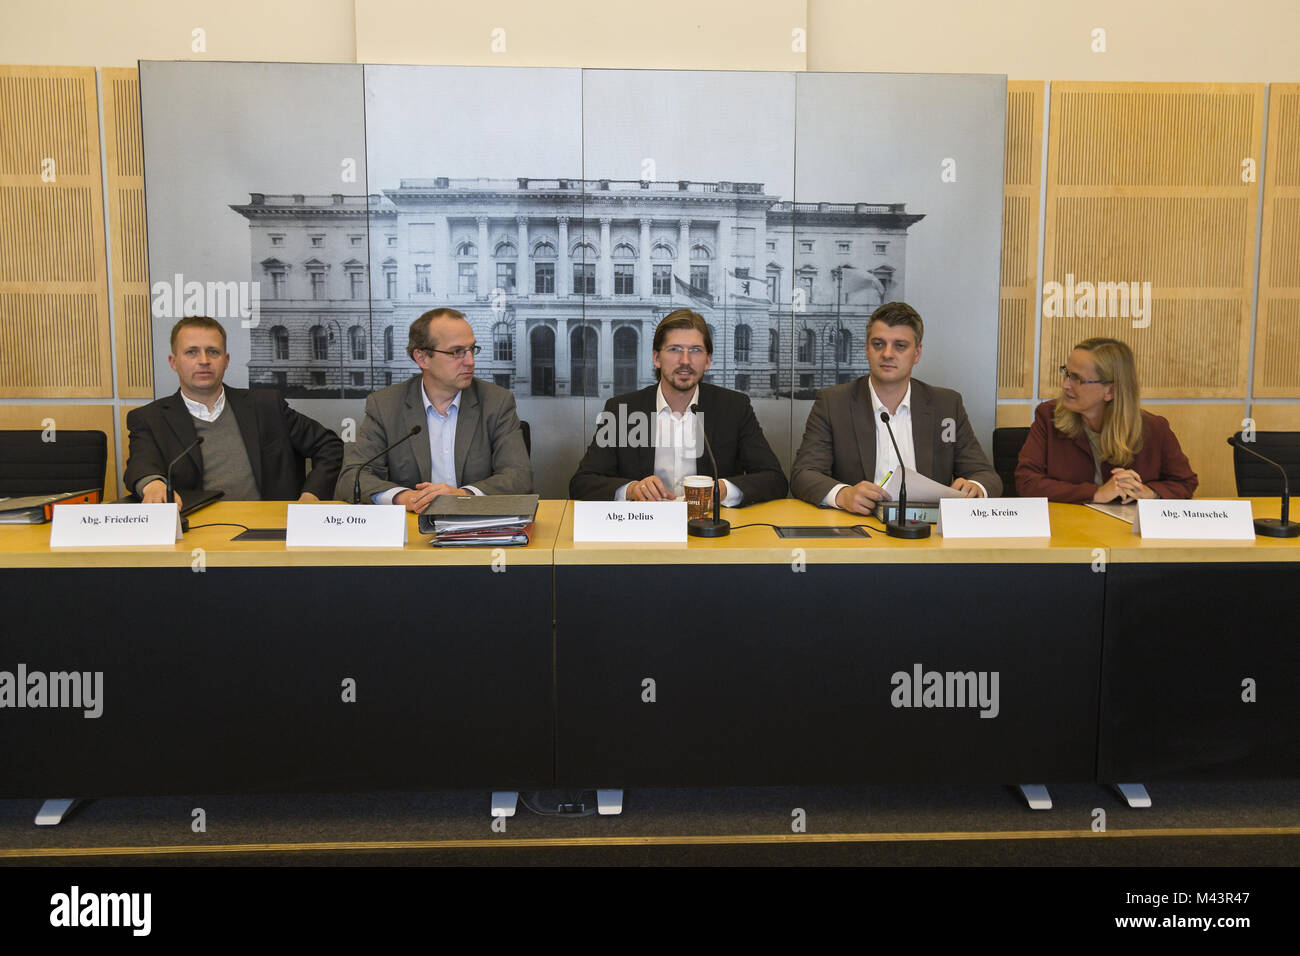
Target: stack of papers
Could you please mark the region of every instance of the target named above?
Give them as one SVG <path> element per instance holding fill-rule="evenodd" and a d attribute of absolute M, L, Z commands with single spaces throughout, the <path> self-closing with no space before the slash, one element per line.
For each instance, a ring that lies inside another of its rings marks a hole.
<path fill-rule="evenodd" d="M 938 482 L 914 470 L 904 466 L 906 473 L 909 508 L 912 501 L 923 502 L 935 502 L 944 498 L 963 497 L 962 493 L 948 486 Z M 897 500 L 900 492 L 903 476 L 903 469 L 896 469 L 882 487 L 889 495 L 891 500 Z"/>
<path fill-rule="evenodd" d="M 537 495 L 465 496 L 439 495 L 419 517 L 418 526 L 421 533 L 432 533 L 434 546 L 496 546 L 525 545 L 529 542 L 539 499 Z"/>

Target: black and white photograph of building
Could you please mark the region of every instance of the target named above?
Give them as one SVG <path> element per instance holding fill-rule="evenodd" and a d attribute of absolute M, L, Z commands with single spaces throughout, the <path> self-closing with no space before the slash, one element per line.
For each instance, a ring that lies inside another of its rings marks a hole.
<path fill-rule="evenodd" d="M 525 396 L 609 398 L 653 381 L 650 351 L 654 327 L 672 309 L 687 307 L 702 313 L 713 329 L 715 358 L 707 380 L 760 397 L 812 397 L 813 390 L 864 375 L 863 320 L 880 303 L 903 297 L 907 229 L 922 217 L 902 204 L 795 202 L 765 193 L 762 182 L 539 179 L 523 176 L 508 180 L 438 178 L 410 179 L 374 195 L 255 194 L 231 208 L 249 220 L 252 272 L 261 289 L 261 322 L 252 332 L 248 371 L 251 385 L 274 385 L 289 397 L 358 397 L 409 376 L 411 363 L 404 350 L 409 322 L 431 307 L 450 306 L 468 315 L 484 348 L 477 362 L 477 375 Z M 782 327 L 790 328 L 791 302 L 798 302 L 791 362 L 782 360 Z"/>
<path fill-rule="evenodd" d="M 230 323 L 230 384 L 279 388 L 295 406 L 332 425 L 359 420 L 365 395 L 416 373 L 405 351 L 409 322 L 428 309 L 447 305 L 468 315 L 481 347 L 475 375 L 511 389 L 533 433 L 533 470 L 542 495 L 561 498 L 605 400 L 653 382 L 652 333 L 660 318 L 675 308 L 692 307 L 712 326 L 714 354 L 708 381 L 749 393 L 774 451 L 788 469 L 816 390 L 865 375 L 865 320 L 879 303 L 905 298 L 926 320 L 925 354 L 918 377 L 962 390 L 977 432 L 987 440 L 993 424 L 1005 96 L 1002 77 L 211 63 L 143 63 L 141 69 L 150 277 L 257 283 L 261 301 L 256 323 Z M 173 390 L 166 359 L 171 317 L 154 317 L 154 361 L 160 394 Z"/>

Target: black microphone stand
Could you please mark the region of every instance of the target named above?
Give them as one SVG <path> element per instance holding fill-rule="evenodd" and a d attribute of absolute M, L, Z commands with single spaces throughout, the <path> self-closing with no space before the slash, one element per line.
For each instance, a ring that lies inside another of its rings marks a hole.
<path fill-rule="evenodd" d="M 1254 518 L 1254 527 L 1258 535 L 1274 537 L 1300 537 L 1300 523 L 1289 521 L 1289 480 L 1285 469 L 1277 462 L 1248 447 L 1246 443 L 1236 439 L 1236 435 L 1228 437 L 1228 444 L 1247 452 L 1277 468 L 1282 474 L 1283 484 L 1279 519 L 1265 518 Z"/>
<path fill-rule="evenodd" d="M 356 473 L 351 504 L 356 505 L 361 503 L 361 476 L 364 469 L 379 458 L 387 454 L 401 444 L 420 433 L 422 430 L 421 426 L 416 425 L 403 437 L 370 459 L 362 463 Z"/>
<path fill-rule="evenodd" d="M 882 411 L 880 415 L 881 420 L 886 426 L 893 445 L 900 472 L 900 490 L 897 515 L 895 521 L 885 523 L 887 536 L 906 539 L 919 539 L 928 538 L 931 534 L 931 526 L 925 522 L 906 520 L 906 468 L 890 425 L 890 417 L 888 412 Z"/>
<path fill-rule="evenodd" d="M 204 443 L 204 437 L 198 437 L 168 464 L 167 472 L 165 480 L 166 494 L 166 503 L 175 503 L 175 498 L 172 477 L 174 466 L 183 458 L 188 455 L 195 449 Z M 179 519 L 182 532 L 187 532 L 189 528 L 188 518 L 183 516 Z M 199 462 L 199 472 L 201 477 L 203 468 L 201 459 Z"/>
<path fill-rule="evenodd" d="M 703 437 L 712 465 L 713 487 L 712 491 L 713 505 L 713 517 L 692 519 L 688 523 L 688 534 L 692 536 L 707 537 L 719 537 L 729 535 L 731 528 L 729 521 L 720 519 L 720 505 L 719 482 L 717 463 L 704 429 L 700 426 L 700 433 Z M 699 412 L 698 404 L 693 404 L 690 409 L 694 415 L 698 416 Z"/>

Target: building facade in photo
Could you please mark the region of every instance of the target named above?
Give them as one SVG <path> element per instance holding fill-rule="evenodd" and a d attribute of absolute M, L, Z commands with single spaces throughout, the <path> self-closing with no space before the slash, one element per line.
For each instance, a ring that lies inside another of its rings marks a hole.
<path fill-rule="evenodd" d="M 685 306 L 703 314 L 713 330 L 714 356 L 708 380 L 759 397 L 812 396 L 813 390 L 865 374 L 864 322 L 880 302 L 903 298 L 907 231 L 924 216 L 905 212 L 905 204 L 793 203 L 765 193 L 763 183 L 554 179 L 434 179 L 403 179 L 397 188 L 368 196 L 251 194 L 249 203 L 230 207 L 250 221 L 253 280 L 261 283 L 260 323 L 251 333 L 249 385 L 272 385 L 295 397 L 357 397 L 406 378 L 417 370 L 405 352 L 408 324 L 429 308 L 448 306 L 467 314 L 482 347 L 475 374 L 524 396 L 583 396 L 603 399 L 653 382 L 651 347 L 654 328 L 666 313 Z"/>

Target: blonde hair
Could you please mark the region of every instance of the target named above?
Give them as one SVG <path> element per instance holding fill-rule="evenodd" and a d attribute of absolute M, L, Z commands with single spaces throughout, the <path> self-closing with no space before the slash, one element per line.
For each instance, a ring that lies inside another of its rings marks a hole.
<path fill-rule="evenodd" d="M 1098 378 L 1113 387 L 1113 399 L 1106 404 L 1098 444 L 1103 460 L 1121 467 L 1129 467 L 1143 446 L 1144 423 L 1142 419 L 1135 359 L 1131 350 L 1124 342 L 1109 338 L 1089 338 L 1073 347 L 1088 352 L 1097 370 Z M 1059 397 L 1054 412 L 1054 426 L 1072 439 L 1084 435 L 1087 426 L 1081 414 L 1066 408 Z"/>

